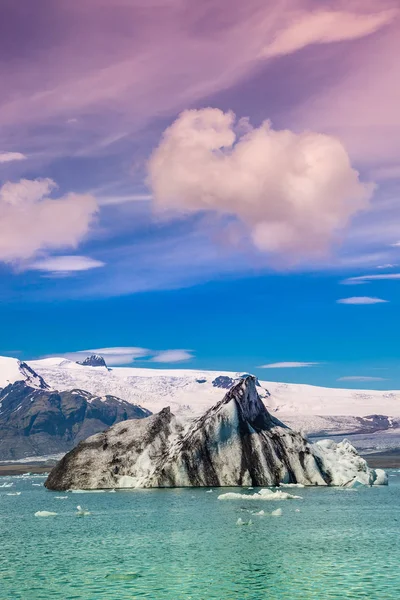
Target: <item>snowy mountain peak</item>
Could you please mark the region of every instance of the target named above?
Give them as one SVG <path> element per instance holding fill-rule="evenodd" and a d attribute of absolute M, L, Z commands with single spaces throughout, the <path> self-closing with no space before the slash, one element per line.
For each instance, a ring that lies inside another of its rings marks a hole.
<path fill-rule="evenodd" d="M 18 366 L 20 371 L 23 376 L 23 378 L 27 385 L 34 388 L 46 390 L 50 390 L 50 387 L 41 376 L 36 373 L 28 364 L 23 361 L 18 361 Z"/>
<path fill-rule="evenodd" d="M 84 365 L 82 366 L 99 367 L 107 367 L 105 360 L 102 356 L 95 354 L 93 354 L 87 357 L 82 361 L 81 362 L 77 361 L 77 364 Z"/>

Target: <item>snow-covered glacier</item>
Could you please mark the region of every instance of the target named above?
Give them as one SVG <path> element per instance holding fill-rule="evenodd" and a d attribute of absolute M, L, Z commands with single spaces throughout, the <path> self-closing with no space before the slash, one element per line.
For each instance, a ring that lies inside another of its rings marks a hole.
<path fill-rule="evenodd" d="M 280 484 L 351 486 L 357 483 L 370 485 L 387 484 L 387 477 L 383 471 L 370 469 L 366 462 L 347 441 L 337 444 L 331 441 L 312 444 L 299 433 L 293 431 L 269 413 L 257 391 L 255 377 L 246 376 L 231 387 L 222 400 L 207 410 L 202 416 L 187 424 L 181 421 L 166 407 L 157 414 L 138 421 L 127 421 L 116 424 L 108 430 L 90 437 L 66 455 L 51 472 L 45 484 L 47 488 L 55 490 L 125 488 L 139 487 L 236 486 L 276 486 Z"/>

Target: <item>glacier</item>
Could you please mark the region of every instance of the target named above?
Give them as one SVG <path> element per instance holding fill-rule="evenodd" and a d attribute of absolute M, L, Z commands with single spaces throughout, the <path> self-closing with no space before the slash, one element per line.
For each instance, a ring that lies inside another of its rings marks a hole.
<path fill-rule="evenodd" d="M 224 397 L 201 416 L 189 423 L 180 420 L 167 407 L 154 415 L 140 420 L 120 422 L 104 432 L 91 436 L 66 455 L 50 473 L 44 485 L 50 490 L 179 487 L 236 487 L 241 486 L 266 487 L 297 483 L 306 486 L 327 486 L 378 485 L 387 484 L 387 477 L 384 471 L 371 469 L 347 440 L 337 444 L 331 441 L 311 443 L 299 433 L 295 432 L 269 413 L 258 393 L 254 376 L 245 376 L 234 384 Z"/>

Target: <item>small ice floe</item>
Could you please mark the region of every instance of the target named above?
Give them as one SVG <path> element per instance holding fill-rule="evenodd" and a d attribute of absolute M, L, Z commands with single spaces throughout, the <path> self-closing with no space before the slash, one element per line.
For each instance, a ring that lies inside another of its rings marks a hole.
<path fill-rule="evenodd" d="M 246 488 L 249 490 L 253 490 L 255 488 L 251 487 Z"/>
<path fill-rule="evenodd" d="M 55 499 L 60 500 L 68 499 L 68 496 L 55 496 Z"/>
<path fill-rule="evenodd" d="M 212 493 L 213 491 L 211 488 L 210 490 L 206 490 L 206 493 Z"/>
<path fill-rule="evenodd" d="M 302 497 L 290 494 L 279 490 L 275 491 L 268 489 L 261 489 L 260 491 L 253 494 L 244 494 L 232 492 L 222 494 L 218 496 L 218 500 L 238 500 L 273 501 L 289 499 L 302 499 Z"/>
<path fill-rule="evenodd" d="M 109 489 L 109 493 L 116 493 L 116 490 L 115 489 L 111 489 L 110 491 Z"/>
<path fill-rule="evenodd" d="M 9 488 L 13 486 L 14 485 L 13 482 L 6 482 L 2 484 L 0 484 L 0 488 Z"/>
<path fill-rule="evenodd" d="M 265 515 L 265 511 L 263 510 L 259 510 L 261 511 L 251 513 L 256 516 L 263 516 Z"/>
<path fill-rule="evenodd" d="M 303 484 L 299 483 L 280 483 L 279 486 L 281 488 L 304 488 L 305 486 Z"/>
<path fill-rule="evenodd" d="M 253 524 L 251 518 L 249 521 L 245 521 L 240 518 L 239 517 L 235 525 L 242 526 L 248 526 Z"/>
<path fill-rule="evenodd" d="M 106 490 L 102 489 L 90 489 L 86 490 L 80 489 L 71 489 L 66 491 L 77 494 L 92 493 L 105 493 Z"/>
<path fill-rule="evenodd" d="M 17 496 L 21 495 L 21 492 L 10 492 L 5 495 L 9 496 Z"/>
<path fill-rule="evenodd" d="M 42 484 L 34 483 L 32 483 L 32 486 L 41 487 L 43 487 Z"/>
<path fill-rule="evenodd" d="M 296 510 L 295 508 L 295 512 L 300 512 L 300 509 L 297 508 Z"/>
<path fill-rule="evenodd" d="M 280 508 L 277 509 L 271 512 L 271 516 L 275 517 L 279 517 L 282 516 L 282 509 Z"/>
<path fill-rule="evenodd" d="M 49 511 L 38 511 L 33 515 L 36 517 L 50 517 L 57 516 L 58 513 Z"/>
<path fill-rule="evenodd" d="M 87 516 L 89 516 L 91 513 L 88 511 L 84 509 L 80 506 L 78 504 L 77 508 L 77 512 L 76 515 L 80 517 Z"/>

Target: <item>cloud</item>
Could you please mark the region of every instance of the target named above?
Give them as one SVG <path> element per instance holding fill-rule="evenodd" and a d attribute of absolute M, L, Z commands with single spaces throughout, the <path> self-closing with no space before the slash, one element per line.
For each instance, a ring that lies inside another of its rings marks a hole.
<path fill-rule="evenodd" d="M 102 355 L 105 359 L 107 364 L 111 366 L 116 365 L 129 364 L 138 359 L 146 357 L 153 353 L 152 351 L 144 348 L 138 347 L 107 347 L 105 348 L 100 348 L 83 351 L 80 352 L 87 356 L 91 354 L 97 354 Z"/>
<path fill-rule="evenodd" d="M 66 153 L 72 148 L 92 147 L 120 131 L 141 129 L 150 118 L 178 112 L 182 108 L 236 84 L 279 54 L 289 54 L 312 44 L 334 42 L 368 36 L 389 21 L 392 13 L 385 10 L 378 14 L 376 5 L 367 7 L 350 0 L 344 10 L 314 11 L 314 0 L 277 0 L 273 3 L 263 0 L 203 2 L 170 0 L 157 3 L 115 0 L 111 3 L 97 0 L 82 0 L 78 2 L 60 2 L 40 3 L 30 17 L 31 28 L 38 35 L 26 37 L 24 11 L 12 11 L 5 6 L 0 13 L 0 21 L 8 22 L 8 30 L 4 32 L 3 60 L 0 66 L 0 79 L 3 83 L 0 95 L 0 126 L 5 125 L 12 141 L 17 130 L 19 137 L 28 136 L 36 148 Z M 32 0 L 20 0 L 20 4 L 28 10 Z M 38 135 L 38 127 L 46 128 L 42 141 Z M 22 56 L 18 49 L 22 43 L 26 51 Z"/>
<path fill-rule="evenodd" d="M 344 376 L 346 377 L 341 377 L 336 380 L 339 381 L 356 381 L 365 382 L 372 381 L 370 382 L 377 381 L 386 381 L 387 379 L 386 378 L 367 376 Z"/>
<path fill-rule="evenodd" d="M 375 169 L 372 172 L 374 179 L 381 180 L 385 180 L 400 179 L 400 165 L 396 165 L 382 166 Z"/>
<path fill-rule="evenodd" d="M 151 359 L 152 362 L 165 363 L 174 363 L 187 361 L 193 359 L 194 355 L 190 352 L 186 350 L 180 349 L 170 350 L 160 351 L 153 357 Z"/>
<path fill-rule="evenodd" d="M 57 273 L 66 273 L 83 271 L 104 266 L 105 263 L 85 256 L 74 255 L 70 256 L 58 256 L 50 257 L 38 260 L 30 264 L 28 268 L 31 270 L 36 270 Z"/>
<path fill-rule="evenodd" d="M 340 284 L 350 285 L 354 285 L 368 283 L 372 281 L 379 280 L 395 280 L 400 279 L 400 273 L 387 273 L 385 274 L 379 274 L 367 275 L 352 277 L 346 279 L 341 281 Z"/>
<path fill-rule="evenodd" d="M 103 356 L 106 362 L 109 366 L 124 365 L 132 363 L 137 359 L 146 357 L 152 354 L 152 351 L 141 347 L 107 347 L 105 348 L 99 348 L 69 352 L 57 355 L 73 361 L 80 361 L 80 362 L 90 355 L 95 354 Z"/>
<path fill-rule="evenodd" d="M 222 215 L 235 215 L 248 229 L 253 242 L 261 251 L 283 256 L 291 262 L 299 262 L 303 257 L 317 256 L 326 252 L 340 230 L 344 228 L 355 213 L 367 208 L 374 189 L 374 185 L 361 183 L 357 172 L 352 168 L 346 151 L 340 142 L 332 137 L 310 132 L 298 134 L 288 130 L 275 131 L 268 121 L 242 135 L 237 133 L 235 116 L 232 112 L 224 113 L 215 107 L 199 110 L 185 110 L 170 127 L 166 129 L 158 146 L 153 152 L 148 164 L 148 182 L 153 192 L 155 209 L 159 211 L 179 211 L 185 213 L 201 211 L 214 211 Z"/>
<path fill-rule="evenodd" d="M 300 14 L 289 26 L 278 32 L 274 40 L 262 50 L 262 56 L 267 57 L 293 53 L 311 44 L 323 44 L 360 38 L 372 34 L 393 20 L 398 11 L 389 10 L 374 14 L 362 14 L 340 11 L 319 10 L 306 14 Z"/>
<path fill-rule="evenodd" d="M 299 368 L 315 366 L 321 363 L 315 362 L 275 362 L 277 363 L 272 363 L 259 366 L 258 368 L 269 369 L 292 368 Z"/>
<path fill-rule="evenodd" d="M 341 304 L 356 305 L 369 305 L 381 303 L 387 303 L 388 301 L 386 300 L 374 297 L 370 297 L 364 296 L 366 297 L 352 297 L 340 299 L 337 300 L 337 303 Z"/>
<path fill-rule="evenodd" d="M 386 269 L 393 268 L 397 266 L 396 264 L 388 263 L 387 264 L 379 265 L 375 268 L 380 269 Z"/>
<path fill-rule="evenodd" d="M 103 196 L 97 196 L 97 201 L 99 206 L 103 206 L 116 205 L 123 204 L 131 202 L 148 202 L 152 200 L 152 196 L 149 194 L 131 194 L 127 195 L 123 195 Z"/>
<path fill-rule="evenodd" d="M 400 117 L 398 109 L 400 98 L 400 72 L 398 66 L 398 58 L 400 50 L 399 19 L 394 12 L 392 24 L 376 35 L 366 39 L 363 44 L 353 44 L 343 56 L 341 63 L 331 61 L 333 76 L 305 103 L 294 110 L 293 119 L 297 127 L 312 128 L 338 136 L 346 145 L 351 156 L 359 162 L 373 167 L 374 171 L 382 166 L 380 177 L 384 178 L 398 177 L 398 168 L 386 170 L 386 165 L 390 165 L 398 158 L 400 151 Z M 398 2 L 389 3 L 398 9 Z M 385 68 L 381 68 L 384 61 Z"/>
<path fill-rule="evenodd" d="M 82 350 L 55 355 L 58 357 L 63 357 L 69 360 L 76 361 L 81 361 L 90 355 L 95 354 L 103 356 L 108 366 L 128 365 L 140 359 L 148 359 L 152 362 L 167 363 L 173 363 L 186 361 L 194 358 L 193 354 L 187 350 L 177 349 L 159 351 L 138 347 L 106 347 L 102 348 L 94 348 L 86 350 Z"/>
<path fill-rule="evenodd" d="M 7 182 L 0 189 L 0 261 L 7 262 L 21 261 L 34 257 L 40 250 L 53 250 L 68 247 L 76 247 L 87 232 L 98 208 L 94 196 L 70 193 L 56 199 L 50 198 L 50 194 L 58 186 L 50 179 L 40 179 L 32 180 L 22 179 L 17 183 Z"/>
<path fill-rule="evenodd" d="M 24 154 L 17 152 L 5 152 L 1 153 L 0 151 L 0 163 L 4 163 L 23 160 L 27 158 Z"/>

